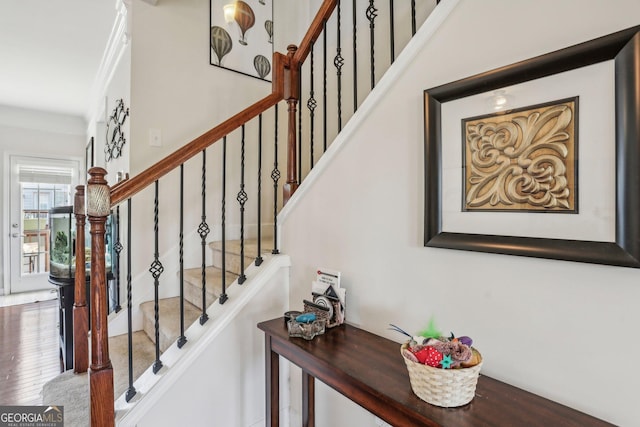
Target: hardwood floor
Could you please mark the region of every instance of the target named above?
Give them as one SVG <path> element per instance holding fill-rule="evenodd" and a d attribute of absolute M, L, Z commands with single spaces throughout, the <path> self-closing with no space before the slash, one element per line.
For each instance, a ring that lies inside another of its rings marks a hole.
<path fill-rule="evenodd" d="M 4 307 L 0 307 L 0 405 L 42 405 L 40 392 L 44 383 L 61 373 L 61 365 L 59 349 L 58 320 L 57 300 L 45 301 Z"/>

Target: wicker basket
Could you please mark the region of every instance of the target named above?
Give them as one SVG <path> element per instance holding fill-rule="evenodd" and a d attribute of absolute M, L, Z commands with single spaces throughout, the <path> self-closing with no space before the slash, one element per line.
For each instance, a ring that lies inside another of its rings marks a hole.
<path fill-rule="evenodd" d="M 423 364 L 415 362 L 404 357 L 403 350 L 407 348 L 408 344 L 406 343 L 401 346 L 401 353 L 407 367 L 413 392 L 421 399 L 426 402 L 440 407 L 456 407 L 464 405 L 468 403 L 473 399 L 479 374 L 482 364 L 482 359 L 479 364 L 469 368 L 449 369 L 436 368 Z"/>

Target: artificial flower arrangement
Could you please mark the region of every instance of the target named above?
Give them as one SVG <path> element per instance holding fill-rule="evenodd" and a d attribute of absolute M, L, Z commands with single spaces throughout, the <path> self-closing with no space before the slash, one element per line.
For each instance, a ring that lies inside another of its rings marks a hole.
<path fill-rule="evenodd" d="M 401 353 L 408 370 L 412 390 L 422 400 L 434 405 L 442 407 L 455 407 L 465 405 L 473 399 L 477 382 L 482 364 L 482 357 L 478 351 L 472 347 L 473 342 L 471 338 L 467 336 L 456 337 L 452 332 L 448 338 L 444 336 L 435 328 L 433 318 L 429 324 L 428 328 L 415 335 L 411 335 L 395 325 L 391 324 L 392 329 L 409 337 L 408 341 L 401 346 Z"/>

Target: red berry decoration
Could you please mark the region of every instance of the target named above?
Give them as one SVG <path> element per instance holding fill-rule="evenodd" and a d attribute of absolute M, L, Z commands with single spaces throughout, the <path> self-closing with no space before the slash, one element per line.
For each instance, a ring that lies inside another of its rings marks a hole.
<path fill-rule="evenodd" d="M 440 363 L 443 358 L 443 354 L 438 351 L 432 346 L 426 346 L 414 353 L 415 357 L 417 358 L 419 362 L 433 367 L 438 367 Z"/>

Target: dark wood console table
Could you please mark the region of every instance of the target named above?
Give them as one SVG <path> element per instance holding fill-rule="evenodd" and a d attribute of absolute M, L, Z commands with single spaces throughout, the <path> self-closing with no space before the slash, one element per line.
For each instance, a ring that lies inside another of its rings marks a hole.
<path fill-rule="evenodd" d="M 612 425 L 599 419 L 483 375 L 479 379 L 474 400 L 461 408 L 440 408 L 421 401 L 411 390 L 408 374 L 397 343 L 349 325 L 344 325 L 328 330 L 325 334 L 308 341 L 301 338 L 290 338 L 282 317 L 258 324 L 258 328 L 265 332 L 266 370 L 266 426 L 279 426 L 279 355 L 284 357 L 302 369 L 303 415 L 303 426 L 314 427 L 314 377 L 321 381 L 393 426 L 454 426 L 458 427 L 499 426 L 572 426 L 579 427 Z"/>

